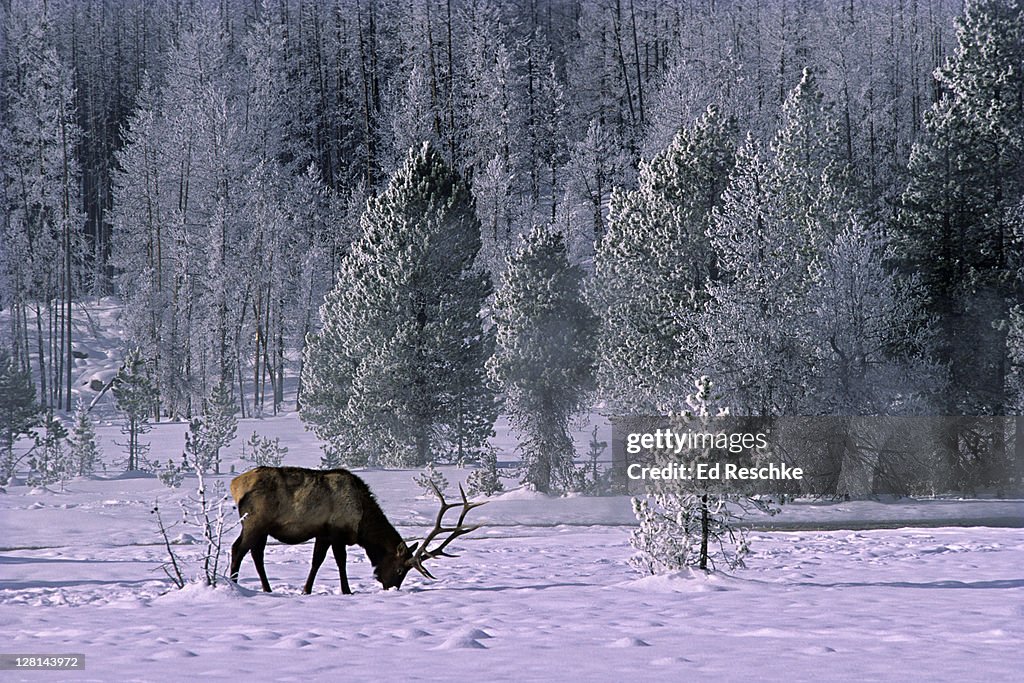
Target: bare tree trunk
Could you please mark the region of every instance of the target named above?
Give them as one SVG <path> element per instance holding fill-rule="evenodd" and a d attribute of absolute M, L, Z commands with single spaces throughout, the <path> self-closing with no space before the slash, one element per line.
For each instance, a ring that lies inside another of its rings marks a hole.
<path fill-rule="evenodd" d="M 626 98 L 630 114 L 630 120 L 634 125 L 637 121 L 637 116 L 634 104 L 632 91 L 629 80 L 628 71 L 623 51 L 621 29 L 622 29 L 621 0 L 616 0 L 615 11 L 614 30 L 616 51 L 624 86 L 626 91 Z"/>
<path fill-rule="evenodd" d="M 1015 466 L 1011 475 L 1016 479 L 1016 494 L 1024 494 L 1024 416 L 1018 415 L 1014 419 L 1015 435 L 1014 460 Z"/>
<path fill-rule="evenodd" d="M 278 319 L 276 346 L 276 375 L 274 409 L 274 414 L 277 414 L 283 402 L 284 358 L 285 351 L 284 347 L 285 341 L 285 318 L 284 313 L 285 307 L 285 303 L 283 295 L 279 295 L 278 304 Z"/>
<path fill-rule="evenodd" d="M 45 351 L 43 337 L 42 316 L 39 304 L 37 301 L 35 307 L 35 313 L 37 333 L 37 341 L 38 361 L 40 377 L 40 395 L 43 401 L 49 403 L 47 388 L 47 368 L 45 358 Z"/>
<path fill-rule="evenodd" d="M 629 10 L 631 19 L 632 37 L 637 84 L 639 119 L 642 126 L 645 121 L 645 112 L 643 90 L 643 80 L 641 76 L 641 70 L 639 53 L 637 29 L 634 0 L 630 0 Z"/>
<path fill-rule="evenodd" d="M 60 271 L 63 267 L 63 245 L 61 245 L 59 254 L 55 255 L 59 258 L 61 265 L 55 277 L 55 294 L 51 306 L 51 318 L 53 326 L 51 332 L 51 364 L 53 369 L 52 386 L 54 397 L 54 408 L 61 409 L 63 402 L 63 388 L 65 335 L 64 316 L 64 277 Z"/>
<path fill-rule="evenodd" d="M 23 369 L 27 372 L 31 372 L 30 351 L 30 346 L 28 328 L 28 304 L 22 299 L 21 306 L 21 329 L 23 336 L 23 344 L 24 362 Z M 41 391 L 41 397 L 45 392 Z"/>
<path fill-rule="evenodd" d="M 46 346 L 49 357 L 49 371 L 48 384 L 50 391 L 47 400 L 47 407 L 52 409 L 56 402 L 57 388 L 57 382 L 60 375 L 56 367 L 60 357 L 57 345 L 57 335 L 58 325 L 56 320 L 57 312 L 63 308 L 59 306 L 55 295 L 53 299 L 47 299 L 47 335 Z M 52 282 L 54 291 L 59 291 L 58 283 Z"/>
<path fill-rule="evenodd" d="M 72 334 L 72 240 L 70 186 L 70 176 L 66 117 L 62 101 L 61 108 L 62 166 L 63 182 L 62 205 L 64 228 L 64 254 L 65 286 L 64 290 L 66 309 L 64 324 L 66 331 L 65 335 L 66 353 L 65 371 L 66 375 L 65 410 L 71 412 L 72 367 L 73 359 Z"/>
<path fill-rule="evenodd" d="M 253 357 L 254 368 L 253 369 L 253 378 L 254 382 L 253 393 L 254 398 L 253 407 L 254 414 L 261 404 L 260 393 L 260 354 L 261 338 L 263 334 L 262 321 L 262 288 L 257 287 L 258 293 L 253 305 L 255 331 Z"/>
<path fill-rule="evenodd" d="M 447 77 L 448 95 L 447 107 L 448 119 L 448 137 L 450 162 L 453 168 L 457 167 L 456 148 L 456 138 L 454 108 L 455 91 L 454 82 L 452 26 L 452 0 L 447 0 L 446 4 L 447 54 L 447 66 L 448 72 Z"/>
<path fill-rule="evenodd" d="M 305 350 L 306 339 L 311 329 L 313 312 L 314 267 L 308 268 L 309 277 L 307 285 L 307 293 L 302 332 L 299 342 L 299 354 L 298 383 L 296 395 L 296 410 L 301 410 L 301 405 L 302 391 L 303 387 L 302 382 L 304 368 Z"/>
<path fill-rule="evenodd" d="M 707 570 L 708 558 L 708 549 L 710 529 L 710 525 L 708 503 L 708 496 L 706 493 L 701 496 L 701 543 L 699 557 L 699 568 L 703 570 Z"/>
<path fill-rule="evenodd" d="M 364 33 L 363 17 L 361 4 L 357 2 L 357 23 L 360 72 L 362 82 L 364 139 L 366 147 L 366 156 L 365 183 L 368 188 L 372 188 L 375 181 L 376 150 L 374 116 L 377 109 L 376 42 L 376 19 L 374 1 L 370 1 L 368 9 L 367 24 Z"/>

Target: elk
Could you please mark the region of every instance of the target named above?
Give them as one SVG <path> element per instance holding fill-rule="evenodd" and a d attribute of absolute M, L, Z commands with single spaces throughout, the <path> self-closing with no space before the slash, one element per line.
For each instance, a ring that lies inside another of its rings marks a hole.
<path fill-rule="evenodd" d="M 435 485 L 434 491 L 442 503 L 433 527 L 421 543 L 407 544 L 384 515 L 373 494 L 362 479 L 345 469 L 315 470 L 293 467 L 259 467 L 242 474 L 232 480 L 230 490 L 242 519 L 242 532 L 231 548 L 230 578 L 237 583 L 240 563 L 250 551 L 264 591 L 271 592 L 264 565 L 264 550 L 269 536 L 287 544 L 296 544 L 315 539 L 312 564 L 303 592 L 311 593 L 315 577 L 330 547 L 338 566 L 343 594 L 351 594 L 346 571 L 346 546 L 357 544 L 364 548 L 373 567 L 375 577 L 385 589 L 400 587 L 409 570 L 414 568 L 430 579 L 436 578 L 422 565 L 425 561 L 439 556 L 453 557 L 444 550 L 453 540 L 478 528 L 464 525 L 466 513 L 484 502 L 470 503 L 460 484 L 461 502 L 449 503 Z M 444 525 L 444 515 L 453 508 L 462 508 L 455 527 Z M 448 537 L 432 550 L 427 547 L 440 535 L 447 533 Z"/>

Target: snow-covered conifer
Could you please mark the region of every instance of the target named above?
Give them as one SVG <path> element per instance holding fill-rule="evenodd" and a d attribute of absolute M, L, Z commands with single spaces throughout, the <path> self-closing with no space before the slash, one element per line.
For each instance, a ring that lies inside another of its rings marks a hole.
<path fill-rule="evenodd" d="M 17 461 L 14 452 L 14 444 L 23 436 L 34 436 L 33 428 L 39 425 L 42 411 L 35 398 L 35 391 L 29 374 L 20 370 L 16 365 L 14 359 L 6 348 L 0 348 L 0 449 L 0 486 L 4 485 L 13 474 Z"/>
<path fill-rule="evenodd" d="M 712 209 L 717 206 L 733 165 L 735 126 L 725 115 L 712 107 L 690 127 L 681 129 L 669 147 L 641 166 L 638 190 L 630 191 L 617 190 L 612 193 L 608 232 L 598 248 L 591 298 L 601 321 L 598 352 L 599 363 L 598 376 L 602 394 L 619 411 L 655 413 L 672 408 L 680 400 L 679 385 L 693 374 L 692 337 L 701 333 L 695 315 L 703 306 L 707 284 L 717 277 L 717 258 L 706 236 Z"/>
<path fill-rule="evenodd" d="M 260 436 L 257 432 L 253 432 L 248 441 L 244 443 L 241 459 L 250 462 L 256 467 L 264 466 L 277 467 L 281 465 L 285 456 L 288 452 L 288 448 L 280 445 L 280 439 L 276 437 L 272 439 Z M 332 469 L 328 465 L 325 469 Z"/>
<path fill-rule="evenodd" d="M 203 416 L 203 422 L 206 443 L 209 450 L 210 464 L 214 473 L 220 473 L 221 450 L 229 445 L 234 438 L 237 430 L 237 418 L 235 414 L 236 403 L 229 386 L 225 382 L 220 382 L 215 386 L 206 403 L 206 410 Z"/>
<path fill-rule="evenodd" d="M 497 330 L 497 349 L 488 364 L 491 375 L 504 391 L 506 408 L 513 424 L 523 435 L 524 481 L 543 492 L 574 487 L 576 483 L 574 444 L 567 431 L 569 420 L 584 407 L 593 383 L 594 366 L 592 340 L 597 321 L 581 297 L 582 270 L 568 263 L 563 236 L 547 227 L 534 227 L 519 250 L 509 260 L 503 284 L 496 296 L 494 314 Z"/>
<path fill-rule="evenodd" d="M 321 308 L 322 330 L 308 338 L 304 360 L 302 416 L 328 444 L 328 451 L 347 463 L 376 459 L 377 464 L 424 466 L 438 449 L 467 451 L 481 447 L 489 434 L 497 410 L 486 385 L 484 365 L 489 337 L 479 314 L 490 291 L 490 278 L 474 262 L 480 247 L 480 225 L 467 187 L 428 143 L 412 151 L 385 191 L 369 202 L 362 218 L 363 233 L 341 264 L 336 285 Z"/>
<path fill-rule="evenodd" d="M 493 449 L 489 449 L 480 456 L 478 467 L 469 474 L 466 481 L 466 490 L 469 495 L 482 494 L 488 496 L 504 491 L 504 487 L 497 464 L 497 455 Z"/>
<path fill-rule="evenodd" d="M 207 436 L 206 426 L 202 418 L 197 417 L 190 420 L 188 429 L 185 435 L 184 451 L 182 457 L 182 466 L 193 470 L 207 472 L 212 469 L 212 451 Z"/>
<path fill-rule="evenodd" d="M 89 413 L 88 407 L 79 398 L 73 420 L 73 425 L 70 438 L 72 460 L 76 475 L 88 475 L 93 473 L 102 456 L 101 451 L 97 443 L 95 427 Z"/>
<path fill-rule="evenodd" d="M 651 492 L 633 499 L 633 509 L 639 523 L 629 542 L 639 553 L 631 559 L 631 564 L 643 573 L 654 574 L 694 567 L 703 570 L 713 569 L 718 559 L 730 568 L 741 567 L 749 550 L 745 529 L 741 524 L 743 510 L 755 508 L 770 514 L 775 510 L 770 500 L 728 480 L 692 476 L 688 478 L 664 479 L 650 483 Z M 696 391 L 686 397 L 686 409 L 673 418 L 681 425 L 680 431 L 708 432 L 719 431 L 720 425 L 712 424 L 715 419 L 722 419 L 729 413 L 725 408 L 717 407 L 709 378 L 702 377 L 695 381 Z M 655 460 L 656 466 L 672 463 L 694 474 L 699 464 L 718 464 L 730 454 L 708 447 L 691 449 Z"/>
<path fill-rule="evenodd" d="M 33 455 L 29 458 L 28 463 L 33 472 L 28 481 L 30 485 L 37 485 L 44 486 L 59 481 L 62 491 L 64 482 L 75 474 L 73 461 L 70 452 L 65 443 L 68 435 L 68 431 L 61 421 L 52 415 L 48 415 L 42 426 L 42 434 L 37 436 Z"/>
<path fill-rule="evenodd" d="M 154 410 L 157 396 L 149 369 L 149 365 L 137 347 L 129 350 L 118 372 L 113 379 L 111 388 L 118 410 L 122 413 L 124 421 L 120 431 L 129 438 L 125 445 L 127 449 L 126 471 L 131 471 L 145 468 L 145 455 L 149 449 L 149 444 L 140 442 L 140 436 L 150 431 L 149 418 Z"/>
<path fill-rule="evenodd" d="M 719 279 L 708 289 L 709 298 L 699 323 L 705 334 L 694 338 L 701 370 L 714 374 L 723 393 L 729 396 L 734 408 L 749 416 L 807 412 L 804 389 L 812 372 L 812 308 L 807 297 L 812 267 L 824 246 L 830 243 L 844 226 L 851 206 L 846 168 L 835 160 L 837 145 L 835 125 L 814 74 L 808 70 L 784 102 L 782 122 L 767 154 L 751 135 L 737 153 L 736 165 L 706 233 L 720 270 Z"/>
<path fill-rule="evenodd" d="M 435 495 L 435 489 L 443 494 L 449 486 L 449 482 L 443 473 L 435 468 L 434 463 L 430 462 L 419 475 L 413 478 L 416 484 L 423 490 L 426 495 L 431 496 Z"/>

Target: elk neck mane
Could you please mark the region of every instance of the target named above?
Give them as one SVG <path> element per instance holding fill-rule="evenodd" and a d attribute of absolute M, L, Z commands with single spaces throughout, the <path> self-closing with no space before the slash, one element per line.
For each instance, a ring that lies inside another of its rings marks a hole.
<path fill-rule="evenodd" d="M 364 507 L 357 531 L 356 543 L 364 548 L 371 563 L 375 568 L 384 556 L 393 551 L 403 540 L 400 535 L 384 514 L 375 496 L 364 481 L 353 473 L 352 478 L 352 486 L 360 491 Z"/>

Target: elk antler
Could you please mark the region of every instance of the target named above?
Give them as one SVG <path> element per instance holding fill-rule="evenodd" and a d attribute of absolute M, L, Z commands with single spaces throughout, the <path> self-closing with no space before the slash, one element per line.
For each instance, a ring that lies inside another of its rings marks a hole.
<path fill-rule="evenodd" d="M 424 561 L 437 557 L 458 557 L 445 552 L 445 548 L 455 539 L 478 529 L 481 525 L 464 526 L 465 517 L 470 510 L 488 502 L 469 502 L 461 483 L 459 486 L 462 502 L 452 503 L 447 502 L 436 484 L 430 482 L 431 487 L 440 500 L 441 506 L 437 514 L 433 529 L 429 532 L 412 556 L 408 561 L 410 567 L 416 569 L 425 576 L 431 579 L 436 579 L 423 565 Z M 459 507 L 463 508 L 454 527 L 444 527 L 443 519 L 448 510 Z M 441 533 L 451 534 L 432 550 L 428 549 L 429 544 Z"/>

